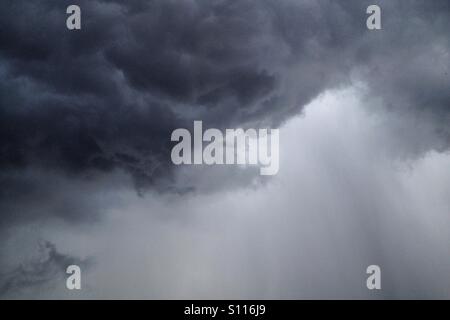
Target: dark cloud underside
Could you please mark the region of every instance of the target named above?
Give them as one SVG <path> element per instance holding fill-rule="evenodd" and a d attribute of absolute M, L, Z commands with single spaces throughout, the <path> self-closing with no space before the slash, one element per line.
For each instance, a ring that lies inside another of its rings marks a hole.
<path fill-rule="evenodd" d="M 140 189 L 150 186 L 162 191 L 182 191 L 173 179 L 174 166 L 170 162 L 170 133 L 177 127 L 191 127 L 194 119 L 204 120 L 205 125 L 221 128 L 243 126 L 277 126 L 302 110 L 303 106 L 327 89 L 346 86 L 357 80 L 367 84 L 370 96 L 382 101 L 380 109 L 411 115 L 419 121 L 430 121 L 437 138 L 423 143 L 405 140 L 405 149 L 417 153 L 432 149 L 445 150 L 449 146 L 450 84 L 449 65 L 449 1 L 378 1 L 382 9 L 382 31 L 369 31 L 365 28 L 367 1 L 126 1 L 78 1 L 82 11 L 82 30 L 69 32 L 65 26 L 67 1 L 28 1 L 6 0 L 0 6 L 0 165 L 2 169 L 0 195 L 4 212 L 9 212 L 11 195 L 23 192 L 26 199 L 41 188 L 41 182 L 28 174 L 35 168 L 61 172 L 71 177 L 94 177 L 120 168 L 128 173 Z"/>

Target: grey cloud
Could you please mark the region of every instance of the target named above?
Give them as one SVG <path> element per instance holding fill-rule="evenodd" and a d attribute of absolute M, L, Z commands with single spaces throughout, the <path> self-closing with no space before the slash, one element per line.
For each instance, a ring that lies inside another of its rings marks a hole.
<path fill-rule="evenodd" d="M 40 254 L 37 258 L 22 264 L 14 269 L 1 274 L 0 281 L 0 297 L 4 298 L 13 297 L 22 294 L 26 291 L 30 292 L 34 290 L 36 295 L 36 290 L 51 283 L 59 280 L 61 287 L 65 285 L 64 277 L 67 267 L 74 264 L 85 267 L 89 265 L 88 261 L 84 261 L 61 253 L 56 249 L 55 245 L 47 241 L 40 242 L 39 250 Z"/>
<path fill-rule="evenodd" d="M 96 268 L 84 274 L 92 292 L 82 292 L 84 297 L 107 298 L 199 299 L 356 298 L 378 299 L 387 298 L 448 298 L 449 247 L 448 190 L 450 182 L 448 155 L 434 153 L 411 164 L 402 162 L 393 166 L 391 155 L 381 152 L 394 133 L 377 129 L 380 119 L 371 115 L 361 107 L 365 97 L 354 90 L 330 92 L 307 107 L 305 118 L 294 119 L 281 129 L 286 139 L 281 150 L 281 170 L 272 182 L 263 187 L 242 190 L 230 186 L 226 191 L 179 196 L 171 194 L 137 197 L 132 190 L 115 192 L 127 198 L 126 205 L 88 231 L 76 233 L 68 229 L 50 231 L 49 236 L 63 248 L 68 246 L 96 253 Z M 365 288 L 366 266 L 378 263 L 382 269 L 382 291 L 373 292 Z M 209 177 L 209 172 L 203 171 L 194 177 L 204 176 L 212 186 L 215 177 Z"/>
<path fill-rule="evenodd" d="M 449 118 L 450 114 L 449 0 L 376 1 L 382 8 L 382 31 L 368 31 L 365 27 L 366 7 L 374 1 L 291 0 L 233 1 L 215 0 L 193 1 L 100 1 L 77 1 L 82 9 L 82 29 L 73 33 L 65 28 L 65 9 L 72 1 L 39 1 L 3 0 L 0 8 L 0 228 L 39 221 L 61 220 L 73 226 L 94 221 L 104 213 L 119 208 L 126 217 L 127 208 L 115 194 L 131 187 L 129 176 L 141 196 L 144 191 L 181 194 L 186 196 L 233 190 L 240 186 L 262 186 L 263 180 L 253 170 L 240 171 L 221 168 L 184 168 L 176 171 L 170 160 L 170 134 L 174 128 L 191 128 L 193 120 L 203 119 L 205 126 L 218 127 L 280 126 L 303 111 L 303 107 L 323 92 L 356 84 L 365 88 L 364 107 L 386 120 L 378 130 L 386 133 L 385 146 L 393 157 L 398 155 L 415 158 L 433 149 L 444 151 L 450 146 Z M 342 188 L 342 198 L 351 193 L 353 185 L 344 183 L 355 166 L 345 166 L 345 154 L 341 167 L 329 162 L 324 163 L 330 176 L 345 170 L 336 180 L 336 190 Z M 20 267 L 4 286 L 11 288 L 21 287 L 20 277 L 29 277 Z M 325 197 L 332 200 L 334 193 L 312 195 L 310 209 L 318 208 L 316 198 Z M 32 278 L 29 283 L 38 283 L 48 277 L 37 264 L 37 278 Z M 355 204 L 366 211 L 370 203 L 361 191 L 361 203 Z M 295 242 L 303 239 L 293 237 L 296 219 L 288 229 Z M 366 246 L 381 253 L 386 246 Z M 282 239 L 272 247 L 277 251 L 286 240 Z M 284 270 L 294 278 L 295 272 L 286 265 Z M 369 238 L 375 242 L 380 241 L 369 229 Z M 363 179 L 352 182 L 361 190 Z M 317 228 L 326 228 L 318 220 L 313 220 Z M 281 282 L 287 286 L 291 279 L 283 278 Z M 276 237 L 285 235 L 281 226 Z M 292 294 L 299 293 L 296 288 L 289 288 Z M 160 207 L 150 213 L 158 216 Z M 294 170 L 292 165 L 280 170 Z M 392 201 L 387 196 L 379 201 Z M 392 261 L 393 252 L 385 261 Z M 237 210 L 229 204 L 228 211 Z"/>
<path fill-rule="evenodd" d="M 367 82 L 373 94 L 383 98 L 383 104 L 398 109 L 406 105 L 414 112 L 424 110 L 444 120 L 448 117 L 448 21 L 448 1 L 398 1 L 380 1 L 383 11 L 383 31 L 369 32 L 365 27 L 367 1 L 336 2 L 332 1 L 187 1 L 134 1 L 125 3 L 114 1 L 81 1 L 84 27 L 78 32 L 70 32 L 64 28 L 66 2 L 43 1 L 38 4 L 24 1 L 4 1 L 2 7 L 0 42 L 1 76 L 1 130 L 2 148 L 0 158 L 1 166 L 23 166 L 31 163 L 67 171 L 83 172 L 89 170 L 107 171 L 119 167 L 133 175 L 138 185 L 161 185 L 161 180 L 170 179 L 173 170 L 169 157 L 170 143 L 168 138 L 173 128 L 189 126 L 193 118 L 202 119 L 210 126 L 221 127 L 257 124 L 275 127 L 300 111 L 304 105 L 324 90 L 350 83 L 352 73 L 356 70 L 363 81 Z M 442 121 L 435 130 L 448 134 Z M 420 42 L 420 38 L 432 39 L 432 43 Z"/>

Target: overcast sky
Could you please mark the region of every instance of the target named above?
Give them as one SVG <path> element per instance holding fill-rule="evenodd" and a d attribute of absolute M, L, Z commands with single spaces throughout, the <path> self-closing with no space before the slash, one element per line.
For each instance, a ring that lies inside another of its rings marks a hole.
<path fill-rule="evenodd" d="M 0 5 L 0 279 L 0 298 L 397 298 L 450 298 L 450 15 L 449 0 L 341 1 L 332 0 L 190 1 L 99 0 L 77 1 L 82 13 L 82 30 L 70 31 L 66 28 L 66 9 L 73 1 L 38 1 L 4 0 Z M 171 132 L 177 128 L 192 128 L 194 120 L 202 120 L 205 128 L 280 128 L 280 169 L 277 175 L 263 178 L 254 167 L 230 166 L 174 166 L 170 160 Z M 72 263 L 82 268 L 82 291 L 65 289 L 65 268 Z M 382 291 L 369 291 L 366 287 L 366 268 L 373 263 L 382 269 Z M 366 7 L 376 3 L 381 7 L 382 30 L 366 29 Z"/>

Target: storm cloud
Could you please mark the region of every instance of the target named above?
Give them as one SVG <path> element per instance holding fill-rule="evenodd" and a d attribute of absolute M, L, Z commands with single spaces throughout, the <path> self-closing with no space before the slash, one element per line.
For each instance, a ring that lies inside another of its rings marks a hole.
<path fill-rule="evenodd" d="M 254 168 L 218 167 L 176 167 L 170 161 L 170 133 L 177 128 L 192 128 L 193 120 L 202 120 L 206 128 L 284 127 L 295 121 L 299 127 L 298 115 L 308 116 L 304 107 L 315 108 L 324 96 L 339 99 L 348 87 L 357 101 L 350 100 L 367 114 L 358 116 L 355 110 L 341 107 L 335 117 L 341 121 L 354 118 L 373 126 L 365 142 L 370 146 L 354 145 L 348 135 L 342 135 L 349 143 L 348 154 L 360 154 L 362 149 L 375 157 L 361 156 L 342 164 L 314 159 L 309 160 L 323 165 L 330 176 L 340 180 L 344 198 L 356 189 L 353 184 L 367 186 L 366 193 L 381 192 L 374 174 L 361 169 L 361 180 L 352 180 L 360 160 L 368 167 L 381 154 L 402 167 L 438 152 L 445 155 L 450 146 L 450 2 L 446 0 L 346 1 L 325 0 L 229 1 L 225 0 L 151 1 L 81 0 L 82 30 L 71 31 L 66 28 L 66 9 L 73 1 L 41 1 L 3 0 L 0 5 L 0 224 L 3 240 L 9 243 L 14 237 L 10 232 L 22 226 L 41 224 L 74 232 L 92 223 L 100 228 L 112 213 L 119 211 L 137 224 L 141 221 L 132 214 L 152 198 L 149 224 L 186 223 L 204 206 L 225 216 L 237 208 L 227 202 L 224 209 L 216 208 L 212 203 L 237 192 L 263 192 L 279 179 L 262 179 Z M 366 8 L 375 2 L 382 8 L 382 29 L 373 31 L 366 29 Z M 281 150 L 289 154 L 297 154 L 283 144 L 294 146 L 292 135 L 333 131 L 315 123 L 314 130 L 288 130 L 292 136 L 281 138 Z M 333 145 L 318 141 L 324 156 L 345 162 Z M 350 212 L 343 220 L 351 225 L 353 208 L 344 201 L 337 202 L 338 212 Z M 297 182 L 285 182 L 281 197 L 295 205 L 289 189 L 298 187 Z M 291 171 L 301 180 L 294 161 L 285 161 L 280 170 L 282 176 Z M 373 203 L 365 193 L 355 205 L 366 213 Z M 402 205 L 384 195 L 379 211 Z M 314 192 L 313 199 L 326 197 L 331 205 L 336 194 L 330 190 L 322 195 Z M 21 280 L 8 280 L 3 288 L 23 287 Z M 288 292 L 277 296 L 306 296 L 290 286 Z M 253 296 L 257 278 L 242 296 Z M 183 215 L 178 201 L 193 204 Z M 369 227 L 366 236 L 375 242 L 381 241 Z M 22 268 L 1 267 L 21 276 Z M 310 212 L 318 205 L 324 213 L 329 212 L 311 199 Z M 168 261 L 176 261 L 161 249 L 160 255 Z M 314 294 L 320 296 L 326 291 L 324 283 Z M 380 244 L 375 255 L 381 257 L 384 245 Z M 260 208 L 270 223 L 274 223 L 269 213 Z M 325 186 L 328 178 L 323 177 L 316 184 Z M 299 220 L 286 211 L 285 219 Z M 383 257 L 388 265 L 394 253 Z M 380 119 L 375 126 L 367 117 Z M 287 227 L 289 235 L 296 241 L 293 230 Z M 317 168 L 314 164 L 305 164 L 302 168 Z M 279 285 L 287 285 L 288 279 L 282 278 Z M 280 238 L 274 249 L 287 240 Z M 282 225 L 274 236 L 281 237 Z M 55 241 L 71 246 L 56 236 Z M 36 283 L 49 278 L 44 274 Z M 308 162 L 298 155 L 293 159 Z M 317 141 L 312 137 L 300 141 Z M 328 106 L 336 103 L 325 99 Z M 324 227 L 316 220 L 317 229 Z M 397 296 L 392 290 L 387 297 Z M 383 166 L 382 173 L 391 172 Z"/>
<path fill-rule="evenodd" d="M 3 168 L 36 164 L 71 172 L 123 168 L 139 179 L 154 184 L 159 178 L 168 176 L 172 170 L 168 156 L 170 147 L 168 136 L 174 128 L 189 126 L 193 119 L 200 119 L 213 127 L 243 126 L 255 123 L 276 126 L 300 111 L 305 104 L 324 90 L 349 83 L 353 76 L 365 81 L 373 94 L 383 100 L 383 105 L 393 109 L 408 108 L 420 115 L 433 117 L 442 122 L 436 129 L 448 139 L 448 133 L 444 125 L 448 119 L 449 92 L 448 26 L 448 1 L 395 1 L 379 2 L 383 9 L 383 31 L 372 32 L 364 28 L 366 3 L 362 1 L 339 2 L 333 1 L 130 1 L 81 1 L 83 24 L 81 31 L 71 32 L 64 28 L 66 1 L 43 1 L 38 4 L 27 1 L 4 1 L 2 5 L 0 36 L 1 78 L 1 161 Z M 432 43 L 419 39 L 433 39 Z"/>

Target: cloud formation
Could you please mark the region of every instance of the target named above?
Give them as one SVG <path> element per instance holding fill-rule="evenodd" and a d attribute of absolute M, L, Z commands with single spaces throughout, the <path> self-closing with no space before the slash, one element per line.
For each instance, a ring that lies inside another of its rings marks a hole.
<path fill-rule="evenodd" d="M 63 279 L 66 274 L 66 267 L 73 264 L 87 266 L 87 262 L 58 252 L 54 244 L 44 241 L 39 244 L 39 256 L 32 260 L 22 264 L 12 270 L 1 274 L 0 281 L 0 298 L 20 296 L 25 291 L 30 292 L 50 283 L 54 283 L 59 280 Z M 32 294 L 38 294 L 35 290 Z M 59 281 L 60 284 L 65 281 Z"/>
<path fill-rule="evenodd" d="M 293 130 L 294 134 L 311 134 L 310 139 L 302 139 L 311 154 L 320 149 L 321 155 L 341 162 L 292 157 L 304 162 L 304 168 L 288 161 L 280 171 L 297 173 L 293 179 L 303 180 L 307 174 L 299 174 L 298 167 L 329 174 L 316 184 L 329 191 L 311 195 L 309 209 L 327 213 L 326 203 L 337 206 L 343 217 L 339 231 L 353 225 L 359 209 L 367 213 L 373 203 L 368 194 L 380 191 L 377 175 L 357 167 L 360 160 L 369 168 L 382 151 L 392 160 L 418 159 L 433 150 L 444 152 L 450 148 L 450 2 L 446 0 L 378 0 L 382 13 L 382 30 L 370 31 L 366 28 L 366 7 L 374 2 L 367 0 L 336 1 L 332 0 L 236 0 L 154 0 L 77 0 L 82 12 L 82 30 L 66 30 L 66 9 L 73 1 L 43 1 L 5 0 L 0 5 L 0 224 L 3 239 L 9 241 L 3 232 L 16 226 L 48 222 L 56 231 L 94 221 L 102 227 L 105 214 L 118 211 L 125 216 L 133 216 L 131 203 L 145 201 L 141 196 L 150 194 L 150 199 L 169 196 L 192 204 L 185 216 L 173 218 L 183 205 L 150 207 L 150 215 L 159 222 L 173 219 L 186 223 L 196 211 L 215 210 L 225 216 L 238 209 L 228 202 L 223 210 L 208 202 L 192 201 L 198 196 L 218 200 L 244 186 L 254 191 L 268 183 L 259 177 L 257 170 L 214 167 L 180 168 L 172 165 L 170 158 L 170 133 L 177 128 L 191 128 L 194 120 L 202 120 L 206 127 L 226 128 L 247 127 L 280 127 L 303 112 L 306 105 L 325 94 L 350 87 L 358 91 L 358 105 L 382 120 L 378 129 L 385 143 L 368 138 L 363 142 L 375 145 L 366 148 L 343 135 L 349 145 L 344 154 L 322 140 L 316 147 L 307 143 L 327 130 L 316 124 L 313 131 Z M 44 269 L 61 269 L 69 260 L 58 253 L 53 245 L 47 243 L 48 258 L 26 270 L 18 266 L 2 285 L 4 292 L 41 284 L 51 277 Z M 273 248 L 284 258 L 290 255 L 277 249 L 284 244 L 293 251 L 296 241 L 305 240 L 294 236 L 294 226 L 303 221 L 290 212 L 284 212 L 287 223 L 275 231 Z M 292 282 L 276 272 L 281 269 L 293 277 L 294 272 L 286 265 L 267 269 L 269 274 L 281 277 L 280 286 L 287 288 L 286 295 L 300 295 L 298 287 L 287 285 Z M 289 181 L 278 197 L 295 206 L 297 181 Z M 374 240 L 375 256 L 383 256 L 383 242 L 368 228 L 368 236 L 358 233 L 354 237 Z M 379 211 L 402 205 L 383 193 Z M 335 118 L 367 120 L 344 107 Z M 263 271 L 249 283 L 248 296 L 257 291 Z M 361 150 L 373 156 L 346 161 L 345 155 L 360 154 Z M 358 201 L 334 199 L 337 193 L 343 198 L 360 190 Z M 267 218 L 274 209 L 268 202 L 266 208 L 259 208 Z M 127 195 L 131 185 L 138 191 L 138 199 Z M 335 191 L 326 189 L 329 178 L 334 181 Z M 319 296 L 326 290 L 324 283 L 315 290 Z M 391 251 L 384 260 L 388 265 L 395 255 Z M 391 239 L 396 240 L 395 232 L 385 226 Z M 172 244 L 158 252 L 164 258 Z M 327 228 L 318 221 L 313 219 L 316 229 Z M 296 154 L 282 144 L 281 149 L 290 154 Z M 285 227 L 292 243 L 283 238 Z M 235 232 L 236 237 L 248 239 L 242 232 Z M 277 223 L 269 217 L 265 221 L 271 226 Z M 371 217 L 357 221 L 376 223 Z M 245 253 L 232 258 L 245 260 Z M 254 202 L 266 203 L 257 195 Z M 346 238 L 344 242 L 353 243 L 355 238 Z M 254 267 L 258 257 L 247 264 Z M 353 180 L 354 174 L 360 174 L 362 178 Z M 289 147 L 296 145 L 287 137 Z M 322 164 L 325 170 L 313 170 Z M 306 251 L 314 256 L 312 246 Z M 130 250 L 125 242 L 123 252 Z M 436 252 L 446 252 L 440 246 Z M 420 254 L 411 256 L 420 260 Z"/>
<path fill-rule="evenodd" d="M 157 185 L 161 178 L 168 178 L 173 168 L 168 157 L 170 146 L 168 137 L 174 128 L 190 126 L 193 119 L 201 119 L 211 126 L 219 127 L 247 125 L 253 123 L 276 126 L 300 111 L 305 104 L 324 90 L 349 83 L 355 77 L 367 83 L 373 94 L 381 99 L 383 105 L 396 110 L 405 108 L 421 117 L 435 117 L 438 132 L 448 141 L 448 133 L 444 125 L 448 119 L 449 79 L 448 1 L 379 1 L 383 11 L 383 30 L 374 33 L 365 28 L 365 1 L 220 1 L 80 1 L 83 20 L 81 31 L 71 32 L 65 28 L 65 6 L 68 2 L 41 1 L 38 5 L 27 1 L 6 1 L 2 4 L 0 41 L 1 113 L 1 150 L 0 159 L 2 167 L 38 165 L 70 172 L 107 171 L 118 167 L 124 169 L 144 184 Z"/>

